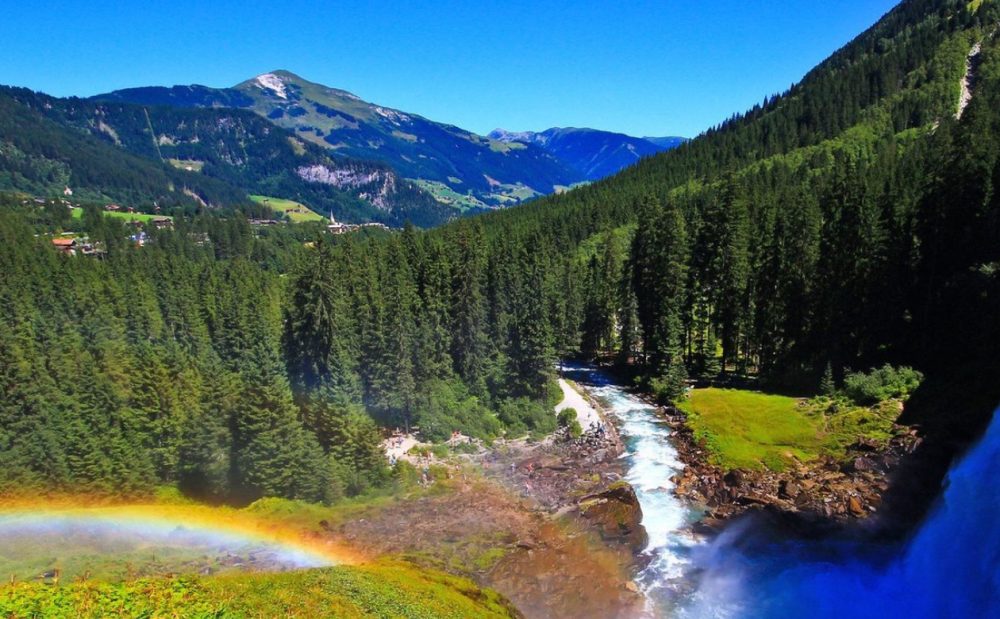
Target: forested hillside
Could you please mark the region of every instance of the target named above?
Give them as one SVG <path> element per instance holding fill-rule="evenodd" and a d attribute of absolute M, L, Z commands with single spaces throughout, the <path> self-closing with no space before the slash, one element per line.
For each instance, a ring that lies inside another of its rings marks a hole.
<path fill-rule="evenodd" d="M 42 195 L 59 195 L 67 185 L 84 197 L 103 197 L 149 208 L 165 190 L 146 189 L 128 192 L 122 191 L 119 169 L 139 166 L 152 171 L 146 176 L 166 176 L 172 187 L 190 188 L 184 199 L 217 206 L 248 200 L 247 194 L 273 196 L 303 202 L 326 216 L 333 212 L 338 219 L 353 222 L 379 221 L 400 227 L 407 220 L 419 226 L 439 225 L 453 215 L 453 211 L 398 175 L 385 164 L 332 156 L 324 149 L 279 128 L 250 111 L 140 106 L 126 103 L 101 103 L 75 98 L 59 99 L 21 88 L 0 89 L 0 99 L 21 121 L 6 129 L 12 144 L 22 142 L 19 176 L 11 176 L 2 187 Z M 89 136 L 102 143 L 90 146 L 98 154 L 85 157 L 72 156 L 68 148 Z M 48 173 L 37 150 L 42 143 L 55 154 L 58 174 Z M 225 187 L 227 200 L 218 200 L 198 187 Z M 103 165 L 96 178 L 87 171 L 103 158 L 117 163 Z"/>
<path fill-rule="evenodd" d="M 252 110 L 276 125 L 290 130 L 302 139 L 343 156 L 387 163 L 404 178 L 422 181 L 456 207 L 460 207 L 456 194 L 465 198 L 477 210 L 507 206 L 527 197 L 552 193 L 556 188 L 584 180 L 584 176 L 537 146 L 521 144 L 510 145 L 408 112 L 387 108 L 364 101 L 352 93 L 308 81 L 288 71 L 280 70 L 263 74 L 228 89 L 215 89 L 199 86 L 133 88 L 96 96 L 96 100 L 190 107 L 239 107 Z"/>
<path fill-rule="evenodd" d="M 994 185 L 1000 178 L 1000 44 L 993 38 L 1000 14 L 995 0 L 969 5 L 951 0 L 908 0 L 785 93 L 683 145 L 598 184 L 424 233 L 411 228 L 384 238 L 299 238 L 283 226 L 254 237 L 239 215 L 185 220 L 139 249 L 117 241 L 123 231 L 92 213 L 88 231 L 110 249 L 106 261 L 55 256 L 31 206 L 14 199 L 0 213 L 0 459 L 0 487 L 51 487 L 140 492 L 157 483 L 178 483 L 192 491 L 238 502 L 270 494 L 325 500 L 387 482 L 376 442 L 376 426 L 419 425 L 425 437 L 441 439 L 458 429 L 483 438 L 550 430 L 554 425 L 549 392 L 557 358 L 575 354 L 612 356 L 665 399 L 676 397 L 685 376 L 744 376 L 803 392 L 815 391 L 827 367 L 834 377 L 885 363 L 912 365 L 932 376 L 974 365 L 972 376 L 995 376 L 1000 256 L 1000 207 Z M 971 85 L 971 100 L 957 119 L 962 80 Z M 970 434 L 981 418 L 959 423 Z"/>
<path fill-rule="evenodd" d="M 126 203 L 151 205 L 155 201 L 164 207 L 196 205 L 200 202 L 218 205 L 248 201 L 244 193 L 234 187 L 210 178 L 192 176 L 163 164 L 118 149 L 90 136 L 81 134 L 45 117 L 39 109 L 22 105 L 0 91 L 0 191 L 19 191 L 47 197 L 61 194 L 67 186 L 77 187 L 77 198 L 114 200 Z"/>

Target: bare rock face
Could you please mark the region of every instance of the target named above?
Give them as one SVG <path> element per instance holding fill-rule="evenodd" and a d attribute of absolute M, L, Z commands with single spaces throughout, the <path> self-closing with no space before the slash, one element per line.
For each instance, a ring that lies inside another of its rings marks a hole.
<path fill-rule="evenodd" d="M 611 485 L 607 491 L 583 498 L 580 503 L 581 514 L 597 529 L 603 539 L 607 541 L 615 541 L 628 545 L 635 555 L 644 549 L 648 541 L 648 536 L 642 524 L 642 510 L 635 492 L 631 485 L 622 480 Z"/>

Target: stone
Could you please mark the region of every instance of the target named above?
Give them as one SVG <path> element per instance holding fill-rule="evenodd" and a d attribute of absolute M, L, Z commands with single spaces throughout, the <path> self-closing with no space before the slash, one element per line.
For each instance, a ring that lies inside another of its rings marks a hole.
<path fill-rule="evenodd" d="M 581 513 L 598 531 L 602 538 L 607 541 L 617 541 L 629 546 L 633 554 L 637 554 L 644 549 L 648 541 L 648 536 L 642 524 L 642 510 L 634 490 L 629 483 L 622 481 L 612 485 L 607 491 L 580 499 Z"/>
<path fill-rule="evenodd" d="M 865 511 L 860 500 L 857 497 L 851 496 L 848 502 L 848 509 L 851 514 L 855 516 L 864 516 L 866 512 Z"/>

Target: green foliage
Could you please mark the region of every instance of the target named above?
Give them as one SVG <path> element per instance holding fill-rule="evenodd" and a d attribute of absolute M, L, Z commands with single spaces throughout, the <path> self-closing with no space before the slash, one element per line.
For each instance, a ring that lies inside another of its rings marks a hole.
<path fill-rule="evenodd" d="M 577 417 L 577 411 L 572 408 L 566 408 L 559 412 L 557 419 L 558 427 L 566 428 L 568 433 L 571 438 L 578 438 L 582 433 L 582 429 Z"/>
<path fill-rule="evenodd" d="M 117 583 L 88 582 L 59 587 L 36 584 L 3 585 L 0 589 L 0 615 L 12 617 L 80 618 L 85 619 L 113 616 L 129 619 L 166 616 L 199 619 L 247 619 L 265 616 L 285 616 L 292 612 L 298 616 L 334 619 L 364 617 L 411 617 L 415 619 L 434 619 L 475 617 L 500 619 L 520 616 L 507 600 L 492 590 L 481 589 L 470 581 L 403 562 L 382 562 L 361 567 L 339 567 L 303 571 L 287 574 L 255 574 L 236 577 L 161 579 L 146 579 Z"/>
<path fill-rule="evenodd" d="M 820 384 L 820 393 L 826 396 L 830 396 L 834 394 L 836 390 L 836 385 L 833 374 L 832 364 L 828 363 L 821 379 Z"/>
<path fill-rule="evenodd" d="M 861 372 L 847 373 L 844 379 L 844 392 L 856 403 L 862 405 L 869 405 L 895 398 L 905 400 L 920 384 L 923 379 L 923 374 L 909 367 L 894 367 L 887 364 L 879 368 L 871 369 L 868 374 Z"/>

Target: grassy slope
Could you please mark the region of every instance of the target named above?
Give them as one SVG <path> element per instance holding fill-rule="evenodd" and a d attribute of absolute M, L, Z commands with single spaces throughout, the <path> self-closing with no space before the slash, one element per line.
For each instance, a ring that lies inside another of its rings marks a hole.
<path fill-rule="evenodd" d="M 698 437 L 705 439 L 708 448 L 712 451 L 714 463 L 725 468 L 740 468 L 759 469 L 762 465 L 779 470 L 792 459 L 811 460 L 817 458 L 823 446 L 819 427 L 798 404 L 798 400 L 790 397 L 738 390 L 708 388 L 694 390 L 682 406 L 689 414 L 689 422 Z"/>
<path fill-rule="evenodd" d="M 403 617 L 418 619 L 510 618 L 520 616 L 504 598 L 495 592 L 481 589 L 470 581 L 401 562 L 381 562 L 365 566 L 328 568 L 281 574 L 262 574 L 234 577 L 141 580 L 114 584 L 89 582 L 63 587 L 27 583 L 0 586 L 0 617 L 94 618 L 112 616 L 125 618 L 154 617 L 223 617 L 237 619 L 284 617 L 306 618 Z"/>
<path fill-rule="evenodd" d="M 144 222 L 148 222 L 155 218 L 161 218 L 172 219 L 172 216 L 159 215 L 139 213 L 113 212 L 105 211 L 105 215 L 127 220 L 136 220 Z M 71 210 L 73 219 L 78 219 L 82 218 L 83 212 L 83 208 L 75 208 Z"/>
<path fill-rule="evenodd" d="M 268 200 L 268 205 L 276 214 L 284 214 L 286 210 L 300 208 L 304 211 L 300 213 L 291 212 L 287 214 L 293 223 L 299 223 L 311 221 L 323 221 L 325 218 L 313 211 L 308 207 L 300 203 L 285 199 L 268 196 L 252 195 L 249 197 L 256 203 L 262 204 L 264 200 Z"/>
<path fill-rule="evenodd" d="M 839 459 L 847 447 L 862 437 L 882 441 L 892 437 L 893 423 L 900 414 L 899 404 L 892 400 L 871 408 L 855 406 L 845 401 L 836 401 L 825 398 L 806 400 L 745 390 L 708 388 L 695 390 L 679 405 L 689 416 L 689 424 L 699 439 L 703 438 L 712 455 L 712 463 L 726 469 L 741 468 L 782 470 L 793 461 L 811 461 L 824 454 Z"/>

